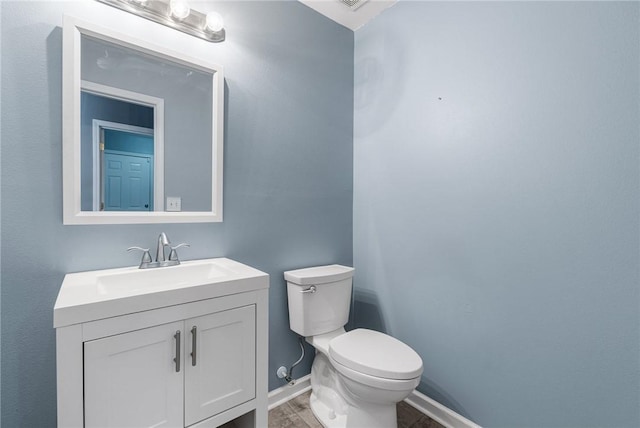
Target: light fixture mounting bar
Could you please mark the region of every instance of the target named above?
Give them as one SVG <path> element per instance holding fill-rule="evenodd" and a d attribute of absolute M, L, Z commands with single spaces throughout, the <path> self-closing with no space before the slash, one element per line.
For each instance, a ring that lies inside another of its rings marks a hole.
<path fill-rule="evenodd" d="M 206 15 L 198 11 L 192 9 L 187 17 L 181 20 L 176 19 L 171 16 L 170 5 L 169 0 L 149 0 L 145 1 L 119 0 L 96 0 L 100 2 L 134 14 L 177 30 L 210 42 L 221 42 L 225 40 L 225 28 L 218 31 L 210 31 L 206 29 Z"/>

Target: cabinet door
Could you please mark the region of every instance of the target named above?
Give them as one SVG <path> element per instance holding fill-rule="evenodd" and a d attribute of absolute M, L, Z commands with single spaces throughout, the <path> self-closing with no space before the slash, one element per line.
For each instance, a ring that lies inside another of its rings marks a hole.
<path fill-rule="evenodd" d="M 182 321 L 86 342 L 84 344 L 84 383 L 85 405 L 85 427 L 183 427 L 183 366 L 177 371 L 176 351 L 180 357 L 182 366 L 184 362 L 184 338 Z"/>
<path fill-rule="evenodd" d="M 255 305 L 250 305 L 184 321 L 185 323 L 185 425 L 188 426 L 255 397 Z"/>

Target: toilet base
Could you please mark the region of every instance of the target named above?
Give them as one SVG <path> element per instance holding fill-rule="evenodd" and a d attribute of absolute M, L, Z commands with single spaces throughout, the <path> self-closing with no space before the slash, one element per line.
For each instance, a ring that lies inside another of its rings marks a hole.
<path fill-rule="evenodd" d="M 322 401 L 312 392 L 310 399 L 310 407 L 314 415 L 324 428 L 397 428 L 397 422 L 396 405 L 389 406 L 370 405 L 364 408 L 349 407 L 346 414 L 337 414 L 334 409 Z"/>
<path fill-rule="evenodd" d="M 347 419 L 346 414 L 336 414 L 335 410 L 320 400 L 316 394 L 312 391 L 310 398 L 310 407 L 314 415 L 322 425 L 324 428 L 346 428 Z"/>
<path fill-rule="evenodd" d="M 345 387 L 339 375 L 329 360 L 324 354 L 317 352 L 312 366 L 311 379 L 312 393 L 310 399 L 310 407 L 315 416 L 325 428 L 397 428 L 396 402 L 376 403 L 356 399 Z"/>

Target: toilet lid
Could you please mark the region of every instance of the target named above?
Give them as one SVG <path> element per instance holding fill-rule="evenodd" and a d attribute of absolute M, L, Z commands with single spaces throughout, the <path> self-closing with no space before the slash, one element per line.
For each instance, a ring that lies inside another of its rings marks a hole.
<path fill-rule="evenodd" d="M 364 329 L 356 329 L 332 339 L 329 344 L 329 356 L 338 363 L 362 373 L 383 378 L 403 380 L 416 378 L 422 374 L 423 368 L 421 358 L 412 348 L 400 341 L 390 336 L 376 331 Z"/>

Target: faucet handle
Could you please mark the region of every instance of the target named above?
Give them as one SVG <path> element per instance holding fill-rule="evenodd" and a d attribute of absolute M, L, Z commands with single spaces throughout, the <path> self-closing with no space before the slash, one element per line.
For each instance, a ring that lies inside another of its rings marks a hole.
<path fill-rule="evenodd" d="M 138 250 L 143 252 L 143 253 L 140 265 L 142 268 L 142 265 L 153 262 L 148 247 L 147 249 L 135 246 L 134 246 L 127 248 L 127 251 Z"/>
<path fill-rule="evenodd" d="M 171 261 L 179 261 L 178 255 L 176 250 L 179 248 L 184 247 L 190 247 L 190 245 L 186 243 L 181 243 L 173 247 L 171 247 L 170 255 L 168 260 Z"/>

